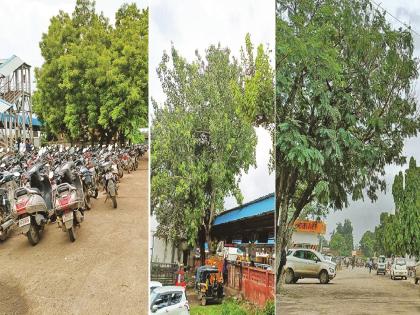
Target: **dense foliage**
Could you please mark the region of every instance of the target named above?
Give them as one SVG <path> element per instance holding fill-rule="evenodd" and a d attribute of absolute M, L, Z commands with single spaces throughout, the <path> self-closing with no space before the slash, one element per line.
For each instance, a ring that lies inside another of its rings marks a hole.
<path fill-rule="evenodd" d="M 335 251 L 341 256 L 351 256 L 352 252 L 354 248 L 353 243 L 353 228 L 350 220 L 345 218 L 344 224 L 338 223 L 336 228 L 333 232 L 329 245 L 331 249 Z"/>
<path fill-rule="evenodd" d="M 376 192 L 385 190 L 384 166 L 393 163 L 400 165 L 405 161 L 402 152 L 405 138 L 418 134 L 419 117 L 412 91 L 412 83 L 417 77 L 417 61 L 413 56 L 413 39 L 409 30 L 395 29 L 386 21 L 385 13 L 375 9 L 368 0 L 286 0 L 277 1 L 276 44 L 276 188 L 278 224 L 276 244 L 277 252 L 281 252 L 286 246 L 291 236 L 293 223 L 308 204 L 315 200 L 335 209 L 340 209 L 348 205 L 349 198 L 356 200 L 363 198 L 365 190 L 370 200 L 376 200 Z M 278 275 L 283 267 L 278 265 Z"/>
<path fill-rule="evenodd" d="M 360 249 L 365 257 L 374 257 L 375 255 L 375 233 L 371 231 L 366 231 L 363 235 L 360 241 Z"/>
<path fill-rule="evenodd" d="M 392 191 L 395 204 L 395 214 L 382 213 L 380 217 L 380 224 L 376 226 L 373 234 L 374 240 L 374 249 L 377 255 L 385 255 L 389 257 L 393 255 L 399 256 L 412 255 L 420 258 L 420 167 L 417 166 L 414 158 L 411 158 L 407 169 L 404 174 L 401 172 L 395 176 L 392 188 Z"/>
<path fill-rule="evenodd" d="M 49 140 L 63 136 L 71 141 L 108 143 L 113 140 L 138 142 L 141 138 L 140 127 L 147 127 L 148 119 L 148 10 L 140 11 L 135 4 L 124 4 L 115 14 L 115 26 L 111 25 L 106 17 L 95 12 L 95 3 L 91 0 L 77 0 L 72 16 L 62 11 L 51 19 L 47 33 L 43 34 L 40 44 L 41 53 L 45 61 L 41 68 L 35 70 L 37 89 L 34 94 L 34 111 L 42 121 Z"/>
<path fill-rule="evenodd" d="M 151 203 L 153 212 L 159 224 L 157 234 L 174 242 L 187 241 L 190 246 L 200 245 L 203 260 L 205 242 L 210 243 L 210 229 L 212 221 L 217 213 L 223 209 L 224 198 L 229 195 L 234 195 L 239 203 L 243 200 L 238 186 L 241 178 L 241 172 L 255 164 L 255 149 L 257 141 L 254 125 L 267 120 L 267 108 L 270 104 L 266 97 L 260 98 L 268 81 L 273 86 L 272 72 L 269 67 L 268 58 L 261 45 L 257 50 L 257 56 L 254 60 L 252 46 L 248 35 L 246 41 L 246 49 L 242 51 L 242 63 L 233 57 L 228 49 L 212 45 L 206 50 L 204 58 L 197 51 L 195 60 L 188 62 L 173 46 L 169 56 L 166 52 L 157 70 L 166 99 L 161 105 L 154 101 L 154 114 L 152 128 L 151 166 L 152 172 Z M 253 102 L 252 108 L 245 105 Z"/>

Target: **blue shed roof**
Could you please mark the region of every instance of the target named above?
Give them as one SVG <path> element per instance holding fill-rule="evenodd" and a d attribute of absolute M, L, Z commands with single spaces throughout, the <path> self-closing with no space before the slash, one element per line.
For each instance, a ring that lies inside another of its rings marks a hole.
<path fill-rule="evenodd" d="M 227 210 L 216 216 L 213 222 L 213 226 L 235 221 L 240 220 L 251 217 L 262 215 L 270 212 L 274 212 L 275 202 L 274 193 L 264 196 L 252 201 L 229 210 Z"/>
<path fill-rule="evenodd" d="M 32 125 L 35 126 L 42 126 L 42 124 L 38 118 L 34 117 L 32 117 Z M 7 113 L 0 113 L 0 120 L 2 121 L 5 119 L 3 118 L 9 119 L 9 114 Z M 18 118 L 18 123 L 21 124 L 22 120 L 22 115 L 19 115 Z M 11 115 L 11 119 L 12 123 L 14 122 L 15 118 L 15 116 L 13 115 Z M 28 125 L 29 125 L 29 117 L 26 117 L 26 121 L 25 124 Z"/>

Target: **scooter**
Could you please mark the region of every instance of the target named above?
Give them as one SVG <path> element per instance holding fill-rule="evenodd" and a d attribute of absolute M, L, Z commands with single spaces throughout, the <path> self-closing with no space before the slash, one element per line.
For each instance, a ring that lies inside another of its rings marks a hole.
<path fill-rule="evenodd" d="M 27 187 L 21 187 L 15 190 L 15 203 L 13 211 L 18 225 L 17 229 L 19 233 L 26 235 L 30 244 L 34 246 L 39 243 L 43 229 L 54 212 L 52 204 L 52 188 L 48 176 L 43 173 L 44 164 L 35 164 L 28 172 L 25 177 L 27 181 L 26 183 Z"/>

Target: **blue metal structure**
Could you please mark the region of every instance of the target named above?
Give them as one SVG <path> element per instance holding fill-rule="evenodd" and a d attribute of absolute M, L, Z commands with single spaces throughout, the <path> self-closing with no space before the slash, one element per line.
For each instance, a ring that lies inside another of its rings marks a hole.
<path fill-rule="evenodd" d="M 272 212 L 274 213 L 275 203 L 274 193 L 264 196 L 252 201 L 229 210 L 225 211 L 218 215 L 216 217 L 213 222 L 213 227 L 218 225 L 240 220 L 248 219 L 253 217 L 258 216 L 264 215 Z"/>

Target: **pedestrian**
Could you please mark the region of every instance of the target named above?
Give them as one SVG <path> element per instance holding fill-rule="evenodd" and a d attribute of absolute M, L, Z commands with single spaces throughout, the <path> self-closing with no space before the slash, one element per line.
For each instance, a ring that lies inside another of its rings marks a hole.
<path fill-rule="evenodd" d="M 370 274 L 372 269 L 373 264 L 372 260 L 369 260 L 368 264 L 369 272 Z"/>
<path fill-rule="evenodd" d="M 32 151 L 32 147 L 28 138 L 26 138 L 25 147 L 26 152 L 30 152 Z"/>

